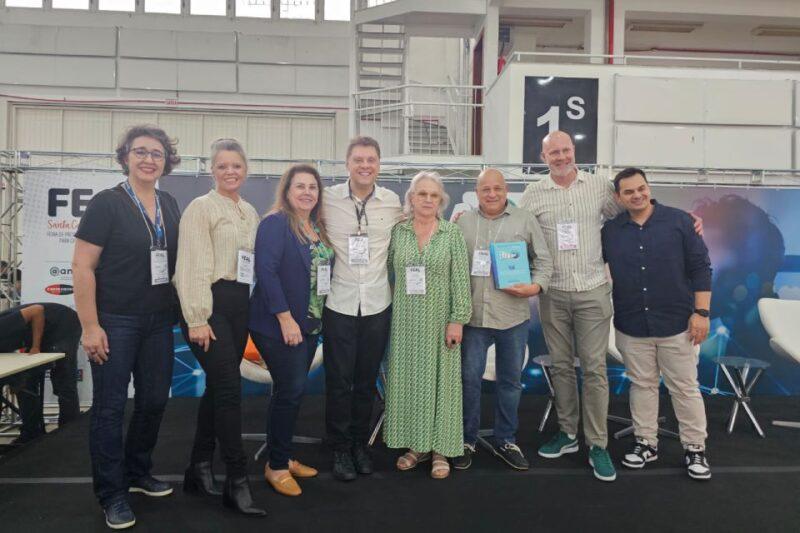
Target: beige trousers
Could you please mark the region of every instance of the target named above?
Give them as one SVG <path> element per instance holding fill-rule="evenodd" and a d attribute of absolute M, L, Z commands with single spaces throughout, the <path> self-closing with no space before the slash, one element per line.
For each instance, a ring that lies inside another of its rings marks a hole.
<path fill-rule="evenodd" d="M 642 338 L 629 336 L 616 330 L 616 344 L 623 357 L 627 375 L 631 381 L 630 394 L 630 406 L 635 436 L 645 439 L 653 446 L 657 446 L 658 440 L 659 379 L 662 375 L 670 395 L 673 408 L 679 424 L 679 434 L 683 446 L 696 445 L 704 447 L 707 435 L 705 409 L 697 378 L 698 354 L 686 331 L 671 337 L 648 337 Z"/>
<path fill-rule="evenodd" d="M 544 335 L 552 361 L 552 376 L 555 393 L 555 404 L 561 431 L 570 434 L 577 434 L 579 418 L 579 398 L 574 361 L 576 355 L 580 360 L 582 379 L 581 402 L 584 433 L 587 445 L 607 448 L 607 420 L 609 393 L 606 363 L 612 308 L 609 285 L 605 284 L 589 291 L 570 292 L 551 289 L 539 296 L 540 314 Z"/>

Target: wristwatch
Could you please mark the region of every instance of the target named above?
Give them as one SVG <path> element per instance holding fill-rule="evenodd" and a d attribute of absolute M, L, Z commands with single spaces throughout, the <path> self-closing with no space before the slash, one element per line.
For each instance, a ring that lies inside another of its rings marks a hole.
<path fill-rule="evenodd" d="M 694 313 L 697 314 L 702 317 L 707 318 L 709 317 L 709 310 L 705 309 L 696 309 L 698 308 L 694 309 Z"/>

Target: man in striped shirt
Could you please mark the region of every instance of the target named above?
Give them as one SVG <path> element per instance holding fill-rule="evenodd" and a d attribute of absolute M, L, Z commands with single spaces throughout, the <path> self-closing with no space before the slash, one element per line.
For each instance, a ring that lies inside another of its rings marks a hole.
<path fill-rule="evenodd" d="M 590 448 L 589 461 L 597 478 L 604 481 L 613 481 L 617 476 L 607 449 L 608 382 L 606 370 L 606 358 L 612 313 L 611 290 L 606 278 L 601 245 L 601 230 L 604 221 L 613 218 L 623 210 L 615 201 L 613 182 L 576 168 L 574 145 L 568 134 L 558 131 L 545 136 L 541 156 L 551 172 L 540 181 L 527 186 L 519 206 L 532 212 L 542 228 L 554 265 L 549 290 L 539 296 L 540 314 L 544 335 L 552 360 L 552 373 L 556 407 L 560 429 L 559 433 L 538 450 L 540 457 L 553 458 L 578 451 L 579 398 L 573 360 L 576 355 L 580 358 L 583 384 L 581 398 L 585 439 Z"/>

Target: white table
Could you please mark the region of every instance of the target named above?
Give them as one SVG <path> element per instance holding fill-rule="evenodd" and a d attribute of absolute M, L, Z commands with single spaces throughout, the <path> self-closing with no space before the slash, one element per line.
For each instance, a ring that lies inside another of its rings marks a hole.
<path fill-rule="evenodd" d="M 0 379 L 7 377 L 20 372 L 56 361 L 65 357 L 65 353 L 39 353 L 34 355 L 30 355 L 22 353 L 0 353 Z"/>
<path fill-rule="evenodd" d="M 3 383 L 4 379 L 15 374 L 41 366 L 49 364 L 65 357 L 65 353 L 40 353 L 32 355 L 16 353 L 0 353 L 0 387 Z M 0 409 L 7 407 L 19 416 L 19 411 L 17 407 L 13 405 L 0 394 Z M 39 390 L 43 394 L 44 371 L 40 377 Z"/>

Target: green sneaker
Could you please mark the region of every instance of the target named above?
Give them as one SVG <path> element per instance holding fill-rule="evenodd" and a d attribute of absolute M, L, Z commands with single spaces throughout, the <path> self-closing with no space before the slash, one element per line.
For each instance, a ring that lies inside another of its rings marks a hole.
<path fill-rule="evenodd" d="M 578 451 L 579 447 L 577 438 L 571 438 L 565 433 L 559 430 L 559 433 L 546 443 L 539 448 L 538 453 L 541 456 L 547 458 L 557 458 L 568 453 L 574 453 Z"/>
<path fill-rule="evenodd" d="M 616 472 L 612 461 L 606 449 L 595 446 L 591 446 L 589 453 L 589 463 L 593 468 L 594 475 L 597 479 L 610 482 L 616 480 Z"/>

